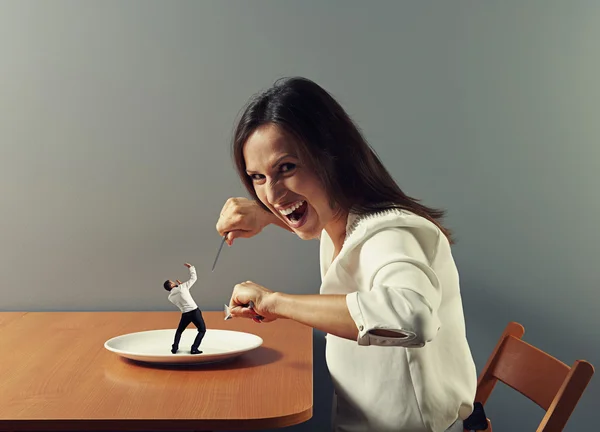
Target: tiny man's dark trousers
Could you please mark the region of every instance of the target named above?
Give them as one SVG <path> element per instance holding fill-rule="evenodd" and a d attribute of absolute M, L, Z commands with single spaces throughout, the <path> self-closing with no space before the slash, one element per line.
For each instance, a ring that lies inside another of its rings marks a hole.
<path fill-rule="evenodd" d="M 198 328 L 198 333 L 196 337 L 192 346 L 192 350 L 198 348 L 206 332 L 206 326 L 199 308 L 182 314 L 178 327 L 176 331 L 173 347 L 178 348 L 181 336 L 183 332 L 191 322 Z"/>

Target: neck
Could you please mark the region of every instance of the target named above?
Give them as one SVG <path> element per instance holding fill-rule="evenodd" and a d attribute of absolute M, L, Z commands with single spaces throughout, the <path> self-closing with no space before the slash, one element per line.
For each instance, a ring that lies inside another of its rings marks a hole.
<path fill-rule="evenodd" d="M 348 211 L 340 211 L 336 212 L 336 213 L 332 219 L 324 228 L 327 233 L 332 240 L 333 241 L 336 254 L 340 251 L 343 245 L 345 239 L 346 233 L 346 227 L 348 215 Z"/>

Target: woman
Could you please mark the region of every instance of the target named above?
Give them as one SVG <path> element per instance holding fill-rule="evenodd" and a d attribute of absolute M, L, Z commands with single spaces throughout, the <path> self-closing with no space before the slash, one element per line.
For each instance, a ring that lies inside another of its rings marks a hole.
<path fill-rule="evenodd" d="M 233 152 L 240 177 L 254 199 L 230 198 L 224 206 L 216 228 L 230 246 L 236 238 L 251 238 L 271 222 L 293 232 L 303 239 L 320 239 L 320 267 L 322 279 L 319 295 L 291 295 L 270 290 L 251 281 L 235 285 L 230 302 L 232 316 L 254 319 L 258 313 L 265 323 L 280 318 L 292 319 L 327 333 L 326 359 L 335 389 L 333 423 L 334 431 L 429 431 L 462 430 L 462 421 L 471 414 L 476 387 L 476 370 L 466 338 L 457 270 L 451 252 L 451 233 L 439 222 L 445 212 L 426 207 L 402 192 L 341 106 L 320 86 L 304 78 L 278 80 L 273 87 L 253 97 L 243 112 L 234 133 Z M 254 310 L 243 306 L 254 302 Z"/>

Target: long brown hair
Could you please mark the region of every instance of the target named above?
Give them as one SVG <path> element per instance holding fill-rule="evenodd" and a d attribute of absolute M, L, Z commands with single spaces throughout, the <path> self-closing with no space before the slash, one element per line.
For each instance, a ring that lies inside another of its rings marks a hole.
<path fill-rule="evenodd" d="M 452 244 L 451 232 L 440 223 L 445 214 L 444 210 L 427 207 L 419 203 L 420 200 L 406 195 L 400 188 L 386 169 L 357 126 L 337 101 L 325 90 L 311 80 L 301 77 L 278 79 L 272 87 L 252 96 L 244 108 L 235 128 L 232 145 L 233 156 L 240 178 L 248 191 L 265 210 L 270 211 L 257 197 L 251 178 L 247 175 L 243 151 L 244 144 L 253 132 L 263 125 L 274 124 L 297 138 L 298 158 L 316 173 L 333 204 L 346 211 L 362 214 L 393 208 L 405 209 L 426 218 L 438 226 Z"/>

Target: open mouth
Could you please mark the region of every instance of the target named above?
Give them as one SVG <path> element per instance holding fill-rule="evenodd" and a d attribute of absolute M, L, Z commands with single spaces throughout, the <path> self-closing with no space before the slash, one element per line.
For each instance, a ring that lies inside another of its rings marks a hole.
<path fill-rule="evenodd" d="M 304 200 L 297 203 L 293 206 L 287 209 L 279 212 L 288 220 L 290 224 L 293 228 L 297 228 L 301 226 L 306 221 L 306 217 L 308 212 L 308 203 Z"/>

